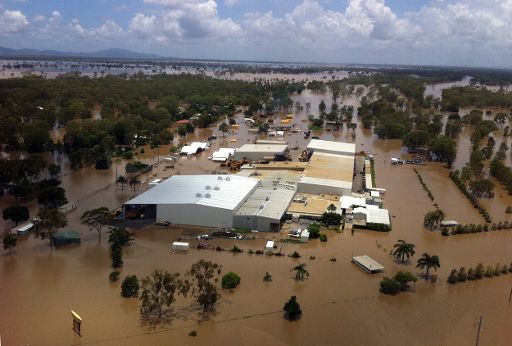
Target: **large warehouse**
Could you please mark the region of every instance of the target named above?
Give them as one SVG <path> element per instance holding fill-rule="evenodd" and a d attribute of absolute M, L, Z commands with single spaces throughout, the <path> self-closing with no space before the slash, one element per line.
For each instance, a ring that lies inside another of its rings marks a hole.
<path fill-rule="evenodd" d="M 324 153 L 342 155 L 355 156 L 356 146 L 354 143 L 339 142 L 329 141 L 317 139 L 312 139 L 307 146 L 307 150 L 317 153 Z"/>
<path fill-rule="evenodd" d="M 355 159 L 353 155 L 339 155 L 320 152 L 314 152 L 307 166 L 304 171 L 304 175 L 298 180 L 297 187 L 297 192 L 301 193 L 318 194 L 326 194 L 342 196 L 345 195 L 351 195 L 352 191 L 354 168 L 354 163 Z"/>
<path fill-rule="evenodd" d="M 237 149 L 234 154 L 234 160 L 241 160 L 245 159 L 249 161 L 268 160 L 274 160 L 276 156 L 286 156 L 288 148 L 287 144 L 245 144 Z"/>
<path fill-rule="evenodd" d="M 229 228 L 233 226 L 233 216 L 240 207 L 252 194 L 259 186 L 259 179 L 230 175 L 175 175 L 129 201 L 124 204 L 125 216 L 132 210 L 143 210 L 144 215 L 148 218 L 168 221 L 174 224 Z"/>

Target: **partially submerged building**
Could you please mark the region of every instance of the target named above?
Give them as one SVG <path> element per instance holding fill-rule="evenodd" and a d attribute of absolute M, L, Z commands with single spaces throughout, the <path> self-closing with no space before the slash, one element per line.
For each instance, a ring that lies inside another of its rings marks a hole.
<path fill-rule="evenodd" d="M 209 148 L 209 144 L 206 142 L 194 142 L 189 145 L 187 145 L 183 146 L 180 152 L 180 155 L 196 155 L 196 154 Z"/>
<path fill-rule="evenodd" d="M 322 140 L 318 139 L 312 139 L 307 146 L 306 150 L 318 153 L 324 153 L 341 155 L 354 156 L 356 149 L 356 145 L 353 143 L 338 142 Z"/>
<path fill-rule="evenodd" d="M 233 156 L 235 160 L 246 160 L 250 161 L 269 160 L 273 160 L 281 158 L 286 156 L 288 152 L 288 146 L 285 144 L 245 144 L 238 148 L 235 152 Z"/>

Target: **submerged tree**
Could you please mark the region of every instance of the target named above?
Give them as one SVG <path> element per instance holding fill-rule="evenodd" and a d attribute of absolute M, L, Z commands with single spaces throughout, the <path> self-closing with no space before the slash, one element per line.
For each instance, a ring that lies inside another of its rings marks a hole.
<path fill-rule="evenodd" d="M 3 249 L 6 250 L 8 249 L 9 251 L 9 255 L 12 255 L 12 252 L 17 243 L 17 238 L 11 234 L 9 233 L 3 237 Z"/>
<path fill-rule="evenodd" d="M 437 210 L 427 212 L 427 213 L 424 218 L 424 227 L 432 231 L 433 230 L 439 228 L 441 224 L 445 217 L 445 213 L 440 209 L 435 209 Z"/>
<path fill-rule="evenodd" d="M 192 265 L 191 269 L 186 273 L 186 277 L 190 278 L 191 281 L 185 280 L 186 292 L 190 287 L 193 296 L 202 307 L 203 309 L 203 315 L 214 309 L 215 305 L 220 297 L 220 294 L 218 286 L 219 276 L 222 268 L 219 264 L 201 259 L 201 260 Z"/>
<path fill-rule="evenodd" d="M 418 259 L 417 263 L 417 267 L 421 269 L 426 269 L 426 273 L 425 278 L 428 279 L 429 270 L 433 267 L 435 271 L 438 268 L 440 268 L 440 264 L 439 257 L 436 255 L 432 255 L 432 256 L 427 253 L 424 253 L 421 258 Z"/>
<path fill-rule="evenodd" d="M 133 190 L 133 191 L 137 190 L 140 186 L 141 184 L 141 180 L 137 177 L 135 176 L 130 178 L 128 183 L 129 185 Z"/>
<path fill-rule="evenodd" d="M 171 274 L 167 271 L 158 270 L 154 270 L 150 276 L 147 276 L 141 280 L 141 292 L 140 297 L 141 305 L 140 312 L 147 317 L 154 315 L 161 321 L 162 315 L 175 301 L 177 294 L 186 295 L 189 288 L 179 277 L 180 275 L 176 273 Z"/>
<path fill-rule="evenodd" d="M 397 260 L 401 260 L 402 263 L 404 263 L 406 256 L 408 260 L 411 256 L 414 256 L 415 252 L 414 247 L 415 249 L 415 245 L 411 243 L 407 243 L 406 241 L 402 240 L 398 240 L 398 242 L 394 245 L 392 254 Z"/>
<path fill-rule="evenodd" d="M 305 263 L 301 263 L 291 269 L 290 271 L 295 271 L 295 280 L 298 281 L 303 281 L 307 275 L 308 278 L 310 274 L 309 273 L 306 269 L 307 264 Z"/>
<path fill-rule="evenodd" d="M 116 186 L 120 186 L 123 191 L 125 187 L 128 183 L 128 181 L 126 177 L 122 175 L 120 175 L 116 180 Z"/>
<path fill-rule="evenodd" d="M 283 310 L 285 313 L 285 317 L 290 320 L 295 320 L 299 318 L 301 316 L 302 312 L 300 305 L 297 301 L 296 296 L 292 296 L 285 304 L 283 308 Z"/>
<path fill-rule="evenodd" d="M 25 221 L 29 219 L 29 211 L 27 207 L 22 205 L 13 205 L 6 208 L 2 211 L 4 221 L 9 219 L 13 221 L 17 226 L 19 222 Z"/>
<path fill-rule="evenodd" d="M 49 239 L 50 253 L 52 252 L 54 235 L 57 231 L 57 229 L 65 227 L 67 223 L 66 215 L 60 212 L 56 209 L 41 209 L 38 214 L 39 220 L 36 224 L 35 231 L 36 237 L 40 237 L 43 239 Z"/>
<path fill-rule="evenodd" d="M 81 224 L 88 226 L 90 231 L 95 230 L 98 234 L 98 243 L 101 244 L 101 234 L 104 227 L 110 223 L 113 219 L 113 215 L 107 207 L 101 207 L 96 209 L 85 211 L 81 217 Z"/>

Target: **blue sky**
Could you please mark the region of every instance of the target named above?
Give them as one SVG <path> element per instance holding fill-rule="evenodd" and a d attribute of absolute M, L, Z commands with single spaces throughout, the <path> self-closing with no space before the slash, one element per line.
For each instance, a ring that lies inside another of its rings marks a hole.
<path fill-rule="evenodd" d="M 512 0 L 227 0 L 0 0 L 0 45 L 15 48 L 57 49 L 71 51 L 91 51 L 113 47 L 176 57 L 321 62 L 419 64 L 512 67 L 509 61 L 512 45 Z"/>

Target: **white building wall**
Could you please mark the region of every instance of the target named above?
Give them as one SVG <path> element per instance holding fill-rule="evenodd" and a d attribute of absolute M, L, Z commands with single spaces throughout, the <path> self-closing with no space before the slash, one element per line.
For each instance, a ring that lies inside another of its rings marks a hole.
<path fill-rule="evenodd" d="M 297 193 L 322 194 L 337 195 L 341 196 L 346 195 L 351 195 L 352 192 L 350 188 L 337 187 L 329 186 L 318 184 L 307 183 L 299 181 L 297 185 Z"/>
<path fill-rule="evenodd" d="M 208 227 L 233 227 L 233 211 L 224 209 L 193 204 L 162 204 L 157 206 L 157 220 L 165 220 L 174 224 L 193 225 Z"/>

